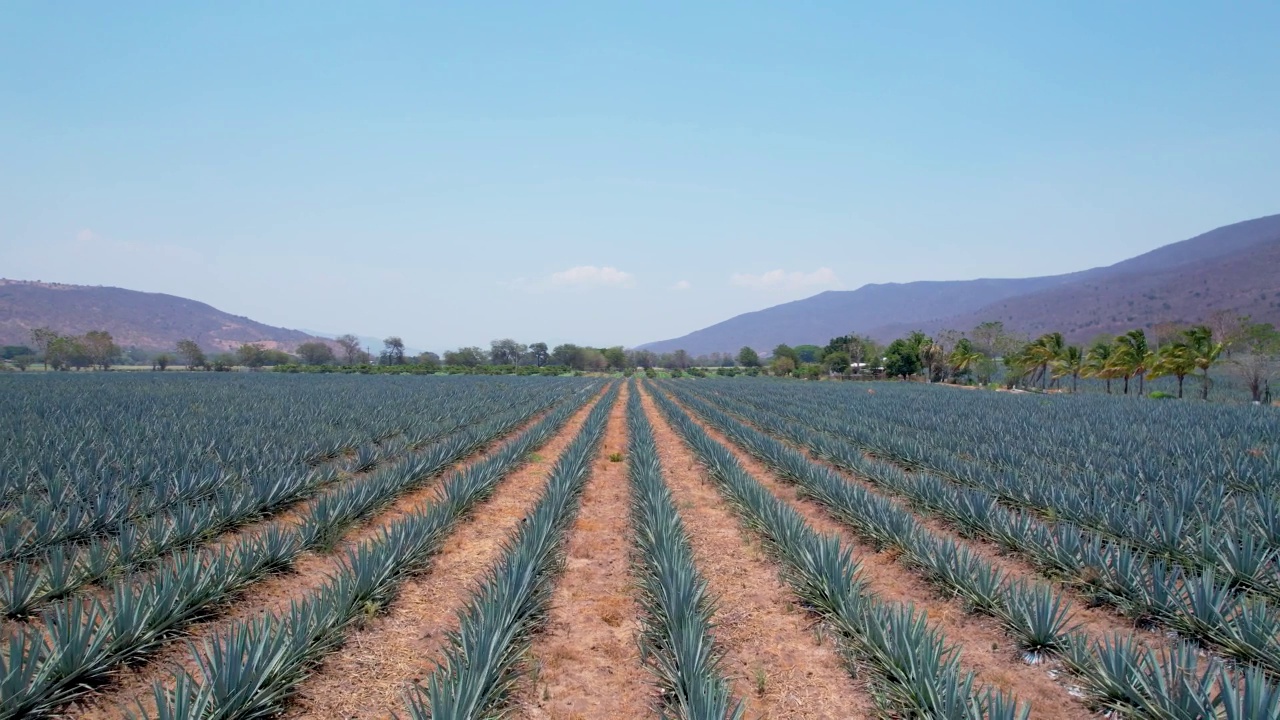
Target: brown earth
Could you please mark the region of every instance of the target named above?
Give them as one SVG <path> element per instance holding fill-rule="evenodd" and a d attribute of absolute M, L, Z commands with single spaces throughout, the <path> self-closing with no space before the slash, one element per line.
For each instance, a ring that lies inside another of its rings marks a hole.
<path fill-rule="evenodd" d="M 511 536 L 542 493 L 554 462 L 578 433 L 594 403 L 590 403 L 572 416 L 562 429 L 503 480 L 492 496 L 473 512 L 448 536 L 427 573 L 408 580 L 385 612 L 350 634 L 343 650 L 328 657 L 302 685 L 285 718 L 387 718 L 392 712 L 404 714 L 404 696 L 416 682 L 424 681 L 442 658 L 447 632 L 458 629 L 457 614 L 471 595 L 486 569 L 500 557 L 505 539 Z"/>
<path fill-rule="evenodd" d="M 567 543 L 565 569 L 556 586 L 546 626 L 533 642 L 529 660 L 532 672 L 524 674 L 512 700 L 516 718 L 564 720 L 611 717 L 636 718 L 655 715 L 656 688 L 642 664 L 638 649 L 639 615 L 630 568 L 629 484 L 626 463 L 609 461 L 610 454 L 627 452 L 625 412 L 628 391 L 625 385 L 610 414 L 608 424 Z"/>
<path fill-rule="evenodd" d="M 646 382 L 642 400 L 653 429 L 665 475 L 692 542 L 698 570 L 704 575 L 717 602 L 713 635 L 718 647 L 724 650 L 723 669 L 732 682 L 732 694 L 745 702 L 746 717 L 779 720 L 790 718 L 843 718 L 876 716 L 876 706 L 862 681 L 853 679 L 833 638 L 801 607 L 779 576 L 779 569 L 729 509 L 705 471 L 646 394 L 653 389 Z"/>
<path fill-rule="evenodd" d="M 1032 704 L 1032 717 L 1070 720 L 1094 716 L 1072 689 L 1054 679 L 1061 673 L 1048 664 L 1033 666 L 1023 662 L 1016 644 L 993 619 L 970 614 L 959 600 L 940 598 L 938 592 L 921 577 L 898 562 L 898 554 L 891 550 L 880 552 L 860 540 L 816 502 L 800 498 L 796 487 L 783 484 L 772 471 L 686 409 L 686 413 L 714 439 L 730 449 L 747 472 L 777 497 L 791 504 L 816 531 L 839 536 L 860 563 L 869 590 L 885 601 L 914 604 L 917 609 L 926 612 L 932 626 L 941 631 L 948 642 L 958 648 L 961 668 L 974 671 L 979 681 L 1014 694 L 1019 701 Z"/>
<path fill-rule="evenodd" d="M 473 464 L 538 421 L 546 413 L 540 413 L 494 442 L 480 449 L 421 487 L 401 497 L 388 508 L 348 530 L 331 553 L 305 552 L 298 557 L 290 570 L 258 580 L 226 606 L 214 610 L 214 618 L 193 625 L 182 635 L 199 646 L 203 638 L 208 638 L 236 624 L 287 609 L 291 601 L 303 597 L 321 585 L 337 567 L 342 551 L 372 537 L 385 526 L 415 511 L 436 497 L 438 481 L 450 472 L 458 472 Z M 68 714 L 78 718 L 121 718 L 127 709 L 136 709 L 140 703 L 150 711 L 154 708 L 152 689 L 157 681 L 172 687 L 179 667 L 194 673 L 196 667 L 191 655 L 190 644 L 176 638 L 143 664 L 117 670 L 115 681 L 100 691 L 72 705 Z M 580 424 L 585 417 L 589 404 L 572 415 L 569 425 Z M 242 529 L 240 533 L 261 531 L 264 527 L 260 523 Z M 277 522 L 292 515 L 286 512 Z"/>

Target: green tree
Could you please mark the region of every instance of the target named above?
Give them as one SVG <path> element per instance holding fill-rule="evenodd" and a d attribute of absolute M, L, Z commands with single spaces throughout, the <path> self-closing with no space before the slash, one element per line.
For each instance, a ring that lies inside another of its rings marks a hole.
<path fill-rule="evenodd" d="M 1078 380 L 1084 368 L 1084 354 L 1079 346 L 1071 345 L 1065 347 L 1052 364 L 1053 374 L 1055 380 L 1068 376 L 1072 378 L 1072 393 L 1078 392 Z"/>
<path fill-rule="evenodd" d="M 1128 394 L 1130 379 L 1136 376 L 1141 380 L 1152 361 L 1152 354 L 1148 346 L 1145 333 L 1142 329 L 1136 329 L 1117 337 L 1115 341 L 1115 351 L 1112 357 L 1112 363 L 1115 371 L 1124 378 L 1124 394 Z M 1144 387 L 1140 386 L 1139 395 L 1143 392 Z"/>
<path fill-rule="evenodd" d="M 978 351 L 971 339 L 962 337 L 956 344 L 949 357 L 949 361 L 953 375 L 962 377 L 973 371 L 978 363 L 987 356 Z"/>
<path fill-rule="evenodd" d="M 176 346 L 177 353 L 183 360 L 189 370 L 194 370 L 199 367 L 204 367 L 208 364 L 205 354 L 198 344 L 194 340 L 188 339 L 179 340 Z"/>
<path fill-rule="evenodd" d="M 426 351 L 419 354 L 416 360 L 416 364 L 433 369 L 438 369 L 441 364 L 441 357 L 434 352 Z"/>
<path fill-rule="evenodd" d="M 46 370 L 49 368 L 50 362 L 48 355 L 51 345 L 61 336 L 48 327 L 39 327 L 33 328 L 30 332 L 32 343 L 38 351 Z"/>
<path fill-rule="evenodd" d="M 1111 381 L 1116 372 L 1112 358 L 1115 353 L 1115 345 L 1108 339 L 1099 339 L 1090 347 L 1085 356 L 1082 368 L 1082 376 L 1104 379 L 1107 394 L 1111 394 Z"/>
<path fill-rule="evenodd" d="M 253 343 L 246 343 L 241 345 L 236 354 L 239 364 L 252 369 L 257 369 L 267 365 L 267 357 L 266 350 L 261 344 Z"/>
<path fill-rule="evenodd" d="M 310 341 L 299 345 L 295 351 L 303 364 L 311 366 L 317 366 L 328 365 L 336 361 L 336 356 L 329 344 L 319 341 Z"/>
<path fill-rule="evenodd" d="M 477 367 L 485 364 L 488 360 L 487 355 L 484 350 L 477 346 L 470 346 L 460 348 L 454 351 L 445 351 L 444 358 L 445 365 L 468 367 Z"/>
<path fill-rule="evenodd" d="M 944 379 L 946 368 L 947 355 L 945 347 L 942 342 L 926 337 L 918 345 L 922 369 L 926 370 L 930 382 L 938 382 Z"/>
<path fill-rule="evenodd" d="M 405 346 L 403 340 L 397 336 L 392 336 L 383 340 L 384 348 L 380 356 L 379 362 L 383 365 L 401 365 L 405 364 Z"/>
<path fill-rule="evenodd" d="M 801 362 L 799 355 L 795 349 L 785 344 L 779 344 L 773 349 L 772 358 L 776 359 L 782 357 L 786 357 L 792 360 L 798 366 Z"/>
<path fill-rule="evenodd" d="M 748 346 L 744 346 L 740 350 L 737 356 L 738 364 L 744 367 L 760 367 L 761 363 L 757 352 L 752 348 Z"/>
<path fill-rule="evenodd" d="M 918 339 L 913 337 L 894 339 L 885 350 L 884 359 L 884 366 L 886 374 L 893 377 L 900 377 L 905 378 L 915 374 L 921 369 L 920 348 L 917 343 Z"/>
<path fill-rule="evenodd" d="M 822 364 L 826 366 L 830 371 L 842 374 L 850 370 L 850 360 L 848 354 L 843 351 L 836 351 L 826 355 L 822 360 Z"/>
<path fill-rule="evenodd" d="M 1207 325 L 1197 325 L 1185 331 L 1186 343 L 1190 350 L 1197 368 L 1201 371 L 1202 391 L 1202 399 L 1208 400 L 1210 388 L 1209 370 L 1216 363 L 1223 352 L 1225 347 L 1224 343 L 1215 341 L 1212 330 Z"/>
<path fill-rule="evenodd" d="M 31 354 L 21 354 L 10 357 L 9 362 L 11 363 L 21 371 L 25 371 L 33 364 L 37 361 L 35 355 Z"/>
<path fill-rule="evenodd" d="M 794 351 L 796 355 L 796 359 L 801 362 L 819 362 L 824 355 L 823 349 L 818 346 L 809 344 L 795 346 Z"/>
<path fill-rule="evenodd" d="M 164 353 L 162 353 L 155 356 L 152 360 L 153 370 L 162 371 L 166 371 L 168 366 L 172 363 L 172 357 Z"/>
<path fill-rule="evenodd" d="M 1047 388 L 1050 374 L 1049 370 L 1051 365 L 1060 358 L 1066 347 L 1061 333 L 1053 332 L 1044 334 L 1028 345 L 1022 353 L 1026 365 L 1037 368 L 1037 372 L 1033 380 L 1038 379 L 1043 389 Z"/>
<path fill-rule="evenodd" d="M 547 344 L 542 342 L 537 342 L 528 345 L 528 352 L 533 364 L 537 367 L 543 367 L 548 363 L 550 356 Z"/>
<path fill-rule="evenodd" d="M 604 348 L 601 352 L 606 361 L 608 367 L 613 369 L 620 370 L 626 369 L 628 365 L 626 352 L 620 345 L 608 348 Z"/>
<path fill-rule="evenodd" d="M 490 360 L 493 365 L 519 365 L 524 357 L 528 349 L 526 345 L 509 338 L 490 341 Z"/>
<path fill-rule="evenodd" d="M 577 345 L 569 343 L 558 345 L 551 351 L 551 364 L 573 367 L 581 361 L 579 360 L 581 349 Z"/>
<path fill-rule="evenodd" d="M 775 376 L 780 377 L 784 377 L 793 373 L 797 367 L 794 361 L 788 357 L 781 357 L 773 360 L 770 367 L 770 373 Z"/>
<path fill-rule="evenodd" d="M 1176 376 L 1178 383 L 1178 398 L 1183 398 L 1184 378 L 1196 370 L 1195 358 L 1191 348 L 1183 341 L 1174 341 L 1163 344 L 1156 354 L 1156 358 L 1149 372 L 1150 377 L 1154 379 L 1165 376 Z"/>
<path fill-rule="evenodd" d="M 109 332 L 102 330 L 96 330 L 85 333 L 82 342 L 91 362 L 103 370 L 108 370 L 115 360 L 121 353 L 120 347 L 114 343 L 112 336 Z"/>

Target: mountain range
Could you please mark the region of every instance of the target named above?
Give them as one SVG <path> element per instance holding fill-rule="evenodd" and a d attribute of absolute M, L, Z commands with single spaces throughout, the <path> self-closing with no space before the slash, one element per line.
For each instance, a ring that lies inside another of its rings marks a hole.
<path fill-rule="evenodd" d="M 1002 321 L 1007 329 L 1032 335 L 1059 330 L 1069 342 L 1083 342 L 1102 334 L 1112 335 L 1138 327 L 1148 328 L 1166 321 L 1185 323 L 1201 321 L 1217 310 L 1225 310 L 1280 325 L 1280 214 L 1225 226 L 1109 266 L 1060 275 L 1026 278 L 872 284 L 850 291 L 827 291 L 808 298 L 742 314 L 681 337 L 644 344 L 638 347 L 661 353 L 681 349 L 696 355 L 714 352 L 735 352 L 744 345 L 765 353 L 779 344 L 824 344 L 831 338 L 857 331 L 883 343 L 916 329 L 932 334 L 944 329 L 967 330 L 987 321 Z"/>
<path fill-rule="evenodd" d="M 855 331 L 885 342 L 916 329 L 932 334 L 945 329 L 968 330 L 985 321 L 1001 321 L 1007 329 L 1032 335 L 1060 330 L 1069 342 L 1077 342 L 1169 321 L 1183 323 L 1200 322 L 1216 311 L 1225 310 L 1280 325 L 1280 214 L 1225 226 L 1109 266 L 1045 277 L 869 284 L 853 291 L 834 291 L 740 315 L 678 338 L 638 346 L 658 353 L 683 349 L 695 355 L 735 351 L 747 345 L 765 354 L 778 344 L 824 344 L 831 338 Z M 79 334 L 98 329 L 110 331 L 118 345 L 152 351 L 173 350 L 178 340 L 192 338 L 209 351 L 231 350 L 246 342 L 289 351 L 306 341 L 332 341 L 327 333 L 275 327 L 224 312 L 204 303 L 171 295 L 115 288 L 0 279 L 0 345 L 27 344 L 33 327 L 48 327 L 62 334 Z M 365 342 L 375 349 L 381 341 L 366 337 Z"/>
<path fill-rule="evenodd" d="M 292 351 L 301 343 L 323 339 L 301 331 L 275 327 L 224 312 L 204 303 L 167 294 L 142 292 L 112 287 L 88 286 L 0 279 L 0 345 L 22 345 L 30 342 L 32 328 L 47 327 L 63 335 L 80 335 L 93 330 L 105 330 L 111 333 L 117 345 L 151 351 L 173 351 L 179 339 L 192 339 L 208 351 L 232 350 L 245 343 L 259 343 L 268 348 Z"/>

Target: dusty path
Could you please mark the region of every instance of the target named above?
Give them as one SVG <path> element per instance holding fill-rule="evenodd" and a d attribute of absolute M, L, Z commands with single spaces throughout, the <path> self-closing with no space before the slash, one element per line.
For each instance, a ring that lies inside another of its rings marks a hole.
<path fill-rule="evenodd" d="M 511 535 L 542 493 L 547 477 L 557 458 L 579 432 L 594 401 L 577 411 L 560 431 L 500 483 L 493 495 L 477 508 L 446 540 L 428 572 L 406 582 L 385 613 L 349 635 L 343 650 L 330 656 L 301 687 L 285 718 L 389 718 L 392 712 L 404 715 L 403 694 L 428 675 L 442 657 L 446 631 L 457 630 L 457 612 L 469 598 L 479 577 L 501 554 L 503 541 Z"/>
<path fill-rule="evenodd" d="M 518 718 L 562 720 L 615 717 L 624 718 L 655 717 L 657 694 L 651 677 L 643 667 L 638 651 L 639 616 L 630 569 L 629 481 L 626 462 L 611 462 L 611 453 L 627 453 L 625 409 L 629 391 L 625 383 L 614 405 L 582 499 L 582 505 L 569 534 L 564 572 L 557 582 L 546 627 L 533 640 L 530 661 L 537 672 L 525 675 L 512 700 Z"/>
<path fill-rule="evenodd" d="M 961 667 L 975 672 L 979 681 L 1013 693 L 1020 701 L 1032 704 L 1032 718 L 1075 720 L 1094 715 L 1069 687 L 1054 678 L 1058 673 L 1052 664 L 1032 666 L 1022 661 L 1016 644 L 993 619 L 968 613 L 960 601 L 940 598 L 937 590 L 915 572 L 897 562 L 897 553 L 891 550 L 879 552 L 871 545 L 864 543 L 816 502 L 800 499 L 796 488 L 785 484 L 770 470 L 682 405 L 685 412 L 714 439 L 730 449 L 746 471 L 777 497 L 793 505 L 813 528 L 820 532 L 838 535 L 860 563 L 870 590 L 886 601 L 915 604 L 918 609 L 926 611 L 931 624 L 942 632 L 948 642 L 959 648 Z"/>
<path fill-rule="evenodd" d="M 273 575 L 254 583 L 216 617 L 208 621 L 191 626 L 185 635 L 196 643 L 233 624 L 287 608 L 291 600 L 302 597 L 322 584 L 337 566 L 342 550 L 371 537 L 388 524 L 412 512 L 433 498 L 440 479 L 474 464 L 537 422 L 545 415 L 545 411 L 536 415 L 499 439 L 479 449 L 421 487 L 401 497 L 389 507 L 348 531 L 331 553 L 305 552 L 299 556 L 289 572 Z M 122 717 L 126 709 L 135 710 L 142 704 L 149 710 L 154 707 L 152 688 L 157 681 L 172 685 L 176 666 L 194 669 L 187 641 L 175 640 L 155 654 L 147 663 L 118 671 L 117 680 L 98 694 L 85 699 L 68 709 L 68 716 L 93 719 Z M 580 426 L 593 402 L 576 411 L 565 428 Z M 564 428 L 552 442 L 565 436 Z M 287 513 L 276 522 L 287 521 Z"/>
<path fill-rule="evenodd" d="M 824 635 L 778 577 L 779 570 L 739 522 L 695 458 L 653 403 L 650 384 L 643 384 L 642 402 L 653 428 L 664 473 L 690 536 L 698 569 L 704 574 L 714 597 L 718 598 L 713 636 L 725 653 L 724 669 L 733 682 L 733 695 L 744 700 L 747 718 L 784 719 L 841 719 L 877 716 L 875 704 L 862 681 L 853 680 L 833 639 Z"/>

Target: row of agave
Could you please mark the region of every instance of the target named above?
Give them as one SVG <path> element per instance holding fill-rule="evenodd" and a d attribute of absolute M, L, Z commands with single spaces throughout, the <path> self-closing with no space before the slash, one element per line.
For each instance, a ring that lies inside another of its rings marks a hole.
<path fill-rule="evenodd" d="M 536 407 L 495 415 L 491 420 L 444 439 L 414 457 L 331 490 L 312 506 L 299 526 L 239 540 L 225 547 L 178 552 L 147 574 L 119 578 L 109 586 L 107 602 L 77 596 L 50 606 L 38 615 L 39 622 L 25 626 L 12 634 L 7 654 L 0 654 L 0 718 L 46 714 L 103 682 L 112 668 L 150 653 L 190 623 L 211 613 L 217 606 L 269 572 L 289 567 L 304 549 L 323 549 L 346 529 L 422 483 L 479 446 L 507 432 L 536 412 Z M 576 402 L 572 400 L 546 416 L 562 419 Z M 576 403 L 586 401 L 580 394 Z"/>
<path fill-rule="evenodd" d="M 326 655 L 340 648 L 353 624 L 388 605 L 406 578 L 427 568 L 441 544 L 461 518 L 492 493 L 497 484 L 531 452 L 549 439 L 590 396 L 584 394 L 556 409 L 488 457 L 447 478 L 432 502 L 386 526 L 373 538 L 345 551 L 340 567 L 321 587 L 290 605 L 290 610 L 236 623 L 189 647 L 197 671 L 179 671 L 172 690 L 161 681 L 154 686 L 155 716 L 160 720 L 228 720 L 276 715 L 315 665 Z M 144 707 L 138 716 L 152 717 Z"/>
<path fill-rule="evenodd" d="M 932 581 L 965 600 L 973 609 L 997 618 L 1025 652 L 1028 660 L 1037 660 L 1042 653 L 1062 652 L 1075 628 L 1071 615 L 1072 605 L 1047 585 L 1010 579 L 1002 569 L 970 550 L 966 545 L 941 536 L 924 526 L 913 513 L 883 496 L 849 482 L 829 468 L 813 462 L 784 443 L 741 422 L 706 401 L 676 386 L 672 389 L 686 406 L 738 445 L 831 512 L 840 521 L 879 547 L 891 547 L 900 551 L 900 558 L 921 570 Z"/>
<path fill-rule="evenodd" d="M 10 617 L 22 616 L 91 582 L 104 580 L 124 572 L 139 570 L 177 548 L 186 547 L 286 507 L 308 497 L 341 477 L 335 468 L 326 466 L 308 471 L 298 471 L 222 486 L 211 498 L 120 527 L 115 534 L 103 536 L 86 545 L 54 547 L 34 561 L 16 562 L 6 571 L 0 569 L 0 609 Z M 456 420 L 435 424 L 431 434 L 414 433 L 416 437 L 430 442 L 449 437 L 449 433 L 483 419 L 494 420 L 492 410 L 476 409 Z M 512 417 L 521 419 L 554 401 L 551 396 L 540 398 L 533 404 L 519 403 Z M 369 497 L 380 494 L 376 485 L 359 485 Z M 327 496 L 352 502 L 350 490 Z M 468 443 L 467 434 L 456 434 L 450 441 Z M 405 473 L 399 470 L 387 475 L 393 483 Z M 336 528 L 342 524 L 329 522 L 320 527 Z M 377 457 L 384 463 L 391 455 L 379 453 Z"/>
<path fill-rule="evenodd" d="M 801 411 L 779 415 L 756 405 L 736 405 L 726 397 L 718 396 L 718 402 L 750 418 L 752 423 L 808 448 L 812 453 L 909 499 L 916 508 L 937 514 L 961 527 L 966 532 L 979 534 L 1025 557 L 1046 571 L 1066 576 L 1094 598 L 1142 621 L 1154 621 L 1244 663 L 1256 663 L 1271 675 L 1280 675 L 1280 612 L 1266 600 L 1248 597 L 1229 581 L 1221 581 L 1213 567 L 1194 573 L 1067 522 L 1042 522 L 1038 517 L 1001 506 L 994 497 L 979 489 L 957 486 L 928 472 L 904 473 L 893 465 L 865 457 L 859 449 L 841 436 L 807 430 Z M 1234 556 L 1223 558 L 1223 569 L 1244 568 L 1257 548 L 1245 542 Z"/>
<path fill-rule="evenodd" d="M 979 610 L 998 616 L 1028 649 L 1049 651 L 1059 655 L 1078 675 L 1098 706 L 1142 717 L 1280 717 L 1280 690 L 1266 677 L 1262 666 L 1253 666 L 1240 672 L 1216 660 L 1203 661 L 1192 645 L 1182 643 L 1167 651 L 1151 651 L 1135 645 L 1130 638 L 1110 638 L 1097 642 L 1073 631 L 1067 618 L 1067 606 L 1046 586 L 1006 582 L 1001 572 L 963 546 L 948 540 L 930 540 L 914 519 L 886 499 L 845 482 L 830 471 L 813 465 L 797 452 L 722 413 L 698 398 L 683 397 L 707 419 L 782 473 L 800 483 L 806 491 L 875 541 L 897 546 L 933 580 L 947 586 Z M 796 429 L 796 425 L 751 408 L 751 421 L 805 446 L 823 448 L 815 453 L 910 498 L 915 506 L 929 505 L 927 488 L 937 489 L 936 477 L 926 481 L 853 454 L 829 452 L 840 441 L 831 437 L 814 444 L 812 435 Z M 1173 683 L 1188 666 L 1199 669 L 1196 682 Z M 1218 715 L 1186 715 L 1187 708 L 1212 707 Z M 1117 666 L 1130 669 L 1120 679 L 1114 678 Z M 1010 548 L 1021 552 L 1027 547 L 1009 543 Z M 1188 653 L 1197 661 L 1187 666 Z M 884 482 L 885 476 L 894 476 L 894 482 Z"/>
<path fill-rule="evenodd" d="M 563 565 L 564 541 L 577 512 L 590 467 L 621 386 L 616 382 L 590 412 L 582 428 L 554 463 L 542 495 L 506 543 L 502 555 L 487 571 L 459 615 L 459 630 L 449 634 L 443 660 L 428 677 L 425 687 L 417 684 L 407 693 L 406 706 L 410 717 L 440 720 L 475 720 L 491 716 L 502 704 L 519 676 L 520 661 L 530 647 L 532 634 L 545 618 L 557 574 Z"/>
<path fill-rule="evenodd" d="M 735 509 L 764 537 L 784 566 L 784 576 L 798 596 L 837 632 L 855 656 L 866 662 L 876 673 L 887 711 L 914 717 L 974 720 L 1026 719 L 1031 708 L 993 688 L 978 686 L 972 673 L 961 671 L 957 652 L 913 605 L 886 603 L 875 596 L 861 579 L 859 564 L 837 537 L 821 535 L 811 528 L 793 506 L 781 500 L 750 476 L 729 449 L 714 440 L 668 397 L 660 392 L 653 395 L 666 417 L 705 466 Z"/>
<path fill-rule="evenodd" d="M 806 399 L 823 394 L 836 406 L 854 404 L 861 415 L 906 436 L 913 435 L 979 459 L 995 467 L 1029 474 L 1057 466 L 1057 475 L 1083 474 L 1123 477 L 1141 483 L 1176 476 L 1203 478 L 1235 490 L 1267 489 L 1274 483 L 1274 468 L 1280 460 L 1280 449 L 1265 441 L 1280 432 L 1280 418 L 1259 407 L 1224 403 L 1152 403 L 1145 400 L 1127 401 L 1116 398 L 1057 395 L 1052 397 L 997 393 L 941 396 L 928 386 L 911 384 L 878 385 L 873 396 L 864 392 L 868 386 L 803 388 L 796 393 Z M 1003 442 L 1008 435 L 1020 438 L 1018 443 Z"/>
<path fill-rule="evenodd" d="M 49 376 L 1 392 L 0 443 L 0 515 L 15 513 L 21 517 L 41 506 L 78 516 L 83 509 L 123 503 L 125 517 L 142 516 L 172 503 L 197 499 L 219 482 L 302 465 L 337 448 L 341 451 L 403 430 L 421 418 L 433 417 L 433 404 L 459 405 L 467 403 L 466 388 L 426 383 L 408 395 L 393 383 L 327 383 L 324 392 L 284 379 L 157 377 L 98 376 L 88 379 Z M 96 531 L 80 521 L 64 523 L 64 536 Z"/>
<path fill-rule="evenodd" d="M 663 475 L 652 429 L 643 409 L 636 384 L 633 380 L 627 407 L 629 473 L 631 486 L 631 516 L 637 554 L 636 563 L 643 628 L 641 640 L 642 657 L 656 677 L 668 712 L 682 720 L 738 720 L 745 713 L 742 704 L 731 696 L 730 686 L 721 669 L 721 655 L 712 638 L 714 604 L 706 582 L 695 566 L 692 546 Z"/>
<path fill-rule="evenodd" d="M 145 487 L 127 488 L 125 479 L 108 472 L 109 482 L 92 483 L 71 493 L 66 483 L 51 492 L 25 494 L 0 523 L 0 560 L 27 557 L 46 552 L 77 541 L 99 542 L 132 527 L 161 531 L 168 524 L 165 517 L 192 513 L 205 516 L 210 505 L 216 510 L 229 503 L 247 508 L 255 505 L 245 497 L 263 490 L 274 491 L 281 485 L 295 485 L 305 482 L 309 464 L 289 455 L 287 463 L 228 471 L 216 463 L 207 463 L 197 472 L 180 473 L 168 487 L 155 475 Z M 542 394 L 523 389 L 520 397 L 490 396 L 487 402 L 451 394 L 443 396 L 445 416 L 426 423 L 411 421 L 406 430 L 382 430 L 379 436 L 397 435 L 399 442 L 377 436 L 357 447 L 352 470 L 365 471 L 415 443 L 419 446 L 484 417 L 494 402 L 533 399 Z"/>
<path fill-rule="evenodd" d="M 768 387 L 752 403 L 765 406 L 790 404 L 806 418 L 806 423 L 848 439 L 878 455 L 996 493 L 1004 502 L 1069 521 L 1195 571 L 1223 567 L 1223 560 L 1248 547 L 1251 562 L 1237 567 L 1248 571 L 1230 575 L 1230 582 L 1280 600 L 1280 502 L 1275 493 L 1276 468 L 1266 471 L 1265 453 L 1260 459 L 1247 452 L 1239 454 L 1262 467 L 1253 471 L 1250 489 L 1230 490 L 1225 480 L 1185 468 L 1200 457 L 1179 456 L 1184 462 L 1135 476 L 1101 471 L 1090 465 L 1065 469 L 1040 456 L 1025 457 L 1028 442 L 1000 443 L 1002 451 L 1023 453 L 1024 461 L 1014 467 L 986 462 L 971 448 L 956 445 L 957 430 L 978 420 L 971 407 L 961 423 L 947 408 L 934 413 L 950 420 L 950 432 L 942 430 L 920 435 L 907 423 L 924 422 L 902 409 L 891 418 L 883 407 L 865 417 L 861 411 L 866 406 L 865 395 L 818 396 L 810 389 L 799 389 L 794 398 Z M 1080 445 L 1093 451 L 1087 462 L 1101 464 L 1114 455 L 1114 441 L 1106 444 Z M 1008 428 L 987 440 L 1008 438 Z M 1211 459 L 1217 456 L 1207 450 L 1202 453 Z"/>

